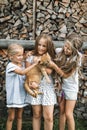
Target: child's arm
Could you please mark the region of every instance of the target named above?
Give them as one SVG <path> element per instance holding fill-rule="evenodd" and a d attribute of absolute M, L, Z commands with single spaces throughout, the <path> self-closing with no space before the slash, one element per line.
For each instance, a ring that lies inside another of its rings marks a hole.
<path fill-rule="evenodd" d="M 39 57 L 35 62 L 36 63 L 34 63 L 29 66 L 26 67 L 28 68 L 22 69 L 15 69 L 14 72 L 20 75 L 23 75 L 28 74 L 26 73 L 39 63 L 40 59 Z"/>
<path fill-rule="evenodd" d="M 72 72 L 68 74 L 64 73 L 62 69 L 57 66 L 53 61 L 50 61 L 49 64 L 49 66 L 53 68 L 60 76 L 66 78 L 70 76 L 74 71 L 73 69 Z"/>
<path fill-rule="evenodd" d="M 14 72 L 20 75 L 24 75 L 35 66 L 39 63 L 35 63 L 30 66 L 24 69 L 15 69 Z"/>

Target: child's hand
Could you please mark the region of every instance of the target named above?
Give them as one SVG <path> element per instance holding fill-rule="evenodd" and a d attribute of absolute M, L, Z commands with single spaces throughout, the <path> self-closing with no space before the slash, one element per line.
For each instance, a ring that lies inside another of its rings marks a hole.
<path fill-rule="evenodd" d="M 51 59 L 49 62 L 49 66 L 48 64 L 49 67 L 54 67 L 54 63 Z"/>
<path fill-rule="evenodd" d="M 26 58 L 29 56 L 33 55 L 33 50 L 31 51 L 26 52 Z"/>

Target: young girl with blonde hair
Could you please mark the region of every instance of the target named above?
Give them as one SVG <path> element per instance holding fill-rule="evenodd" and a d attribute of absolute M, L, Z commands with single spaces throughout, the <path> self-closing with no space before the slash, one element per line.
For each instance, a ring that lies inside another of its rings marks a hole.
<path fill-rule="evenodd" d="M 17 121 L 16 119 L 17 123 L 17 130 L 22 130 L 22 120 L 23 106 L 24 108 L 27 104 L 25 103 L 26 93 L 24 89 L 24 83 L 25 77 L 24 75 L 31 69 L 36 65 L 37 65 L 39 60 L 38 60 L 30 66 L 25 69 L 24 63 L 23 60 L 23 51 L 24 51 L 23 47 L 19 44 L 13 43 L 15 44 L 10 44 L 8 47 L 7 53 L 8 53 L 9 60 L 10 60 L 7 65 L 6 70 L 6 99 L 8 111 L 8 117 L 6 125 L 6 130 L 12 130 L 12 127 L 13 121 L 15 117 L 16 114 Z"/>

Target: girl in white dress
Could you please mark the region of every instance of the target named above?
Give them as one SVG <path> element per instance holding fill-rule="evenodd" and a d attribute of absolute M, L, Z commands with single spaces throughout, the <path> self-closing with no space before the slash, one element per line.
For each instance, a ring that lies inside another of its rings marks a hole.
<path fill-rule="evenodd" d="M 39 87 L 39 91 L 43 93 L 43 94 L 37 96 L 36 98 L 28 94 L 27 95 L 26 99 L 26 103 L 28 103 L 32 105 L 33 113 L 33 130 L 40 130 L 41 126 L 41 118 L 43 115 L 44 121 L 44 130 L 53 130 L 53 119 L 54 105 L 55 105 L 57 101 L 56 100 L 56 96 L 53 83 L 53 77 L 52 75 L 53 69 L 49 67 L 51 63 L 51 61 L 49 61 L 47 68 L 46 66 L 46 71 L 49 76 L 49 77 L 51 81 L 51 83 L 48 83 L 45 77 L 43 75 L 43 77 L 40 83 Z M 37 59 L 44 54 L 48 52 L 52 59 L 52 61 L 55 57 L 55 49 L 53 44 L 52 39 L 49 35 L 45 34 L 43 34 L 39 35 L 36 39 L 35 46 L 35 50 L 33 51 L 33 55 L 29 56 L 26 60 L 26 67 L 31 66 L 35 59 Z M 56 67 L 57 72 L 61 75 L 65 74 L 61 71 L 61 69 L 60 68 Z M 53 65 L 53 62 L 52 63 Z"/>
<path fill-rule="evenodd" d="M 23 52 L 24 50 L 22 46 L 18 44 L 14 43 L 15 44 L 10 44 L 8 47 L 8 56 L 10 61 L 7 65 L 6 70 L 6 98 L 8 110 L 8 117 L 6 125 L 6 130 L 12 130 L 12 124 L 15 117 L 15 113 L 16 113 L 17 123 L 17 130 L 22 130 L 22 120 L 23 106 L 24 108 L 27 104 L 25 102 L 26 93 L 24 89 L 24 82 L 25 76 L 24 76 L 30 69 L 36 65 L 37 65 L 39 60 L 38 60 L 33 64 L 29 67 L 28 66 L 25 70 L 23 59 Z"/>
<path fill-rule="evenodd" d="M 51 81 L 51 83 L 47 83 L 47 81 L 43 75 L 43 77 L 39 86 L 40 86 L 40 87 L 39 91 L 43 93 L 43 94 L 37 96 L 36 98 L 28 94 L 27 95 L 26 99 L 26 103 L 28 103 L 32 105 L 33 113 L 33 130 L 40 130 L 41 124 L 41 118 L 43 113 L 44 121 L 44 130 L 52 130 L 53 128 L 53 118 L 54 104 L 56 104 L 56 95 L 54 91 L 53 81 L 52 77 L 51 73 L 52 75 L 52 69 L 47 67 L 46 70 L 47 74 L 48 74 Z M 47 35 L 43 34 L 42 34 L 36 38 L 34 54 L 28 57 L 26 61 L 26 67 L 31 66 L 35 59 L 44 54 L 48 52 L 53 59 L 55 56 L 55 52 L 51 37 Z"/>

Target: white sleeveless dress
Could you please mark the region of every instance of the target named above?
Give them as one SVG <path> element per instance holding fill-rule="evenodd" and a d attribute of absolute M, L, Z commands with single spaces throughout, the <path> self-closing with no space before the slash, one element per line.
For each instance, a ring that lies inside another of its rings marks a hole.
<path fill-rule="evenodd" d="M 43 94 L 37 96 L 37 98 L 35 98 L 32 96 L 28 94 L 27 93 L 26 99 L 26 103 L 28 103 L 32 105 L 53 105 L 57 103 L 56 95 L 55 92 L 53 82 L 53 78 L 52 80 L 51 74 L 49 77 L 51 81 L 51 83 L 47 83 L 47 82 L 44 76 L 43 77 L 41 81 L 39 91 L 43 93 Z M 30 56 L 27 60 L 29 63 L 33 63 L 34 56 Z"/>

